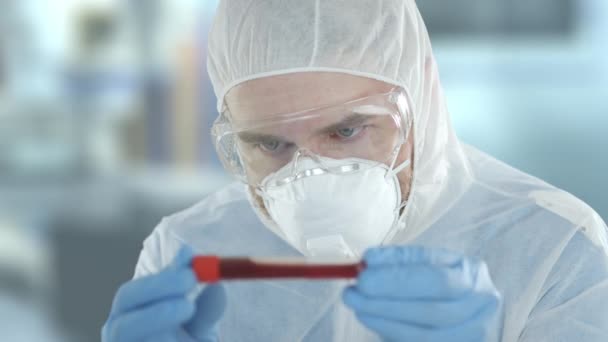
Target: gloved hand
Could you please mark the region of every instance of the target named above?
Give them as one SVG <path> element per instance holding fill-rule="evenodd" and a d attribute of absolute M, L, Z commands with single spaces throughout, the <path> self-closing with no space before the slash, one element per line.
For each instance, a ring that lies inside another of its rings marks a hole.
<path fill-rule="evenodd" d="M 178 253 L 171 266 L 156 274 L 129 281 L 121 286 L 115 297 L 109 317 L 102 330 L 102 342 L 154 341 L 181 341 L 191 339 L 198 341 L 218 341 L 215 328 L 225 309 L 226 303 L 226 297 L 224 289 L 221 285 L 214 285 L 208 286 L 200 293 L 195 302 L 188 300 L 187 295 L 190 291 L 196 288 L 197 281 L 190 265 L 193 255 L 190 249 L 182 248 Z"/>
<path fill-rule="evenodd" d="M 359 276 L 356 285 L 348 287 L 344 292 L 343 297 L 345 304 L 353 309 L 361 323 L 381 336 L 384 340 L 397 341 L 485 341 L 498 341 L 501 333 L 501 323 L 502 299 L 492 282 L 485 264 L 444 250 L 410 246 L 372 248 L 366 252 L 364 257 L 367 267 Z"/>

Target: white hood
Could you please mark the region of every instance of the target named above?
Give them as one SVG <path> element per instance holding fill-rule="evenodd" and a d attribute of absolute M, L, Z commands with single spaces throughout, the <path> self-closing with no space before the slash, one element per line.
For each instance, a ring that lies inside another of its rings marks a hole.
<path fill-rule="evenodd" d="M 218 100 L 218 109 L 221 110 L 225 95 L 232 87 L 248 80 L 287 73 L 328 71 L 368 77 L 403 87 L 411 96 L 414 118 L 414 169 L 411 193 L 394 242 L 404 242 L 413 239 L 445 213 L 470 184 L 472 178 L 460 144 L 453 131 L 440 82 L 427 31 L 414 0 L 353 0 L 345 1 L 279 0 L 225 0 L 219 5 L 209 38 L 208 69 Z M 273 223 L 262 212 L 252 197 L 252 202 L 260 217 L 269 228 L 276 231 Z"/>

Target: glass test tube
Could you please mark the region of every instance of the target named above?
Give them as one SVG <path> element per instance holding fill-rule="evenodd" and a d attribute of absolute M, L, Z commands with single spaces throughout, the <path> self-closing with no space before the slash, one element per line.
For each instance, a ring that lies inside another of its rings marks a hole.
<path fill-rule="evenodd" d="M 365 267 L 364 262 L 347 263 L 316 263 L 304 260 L 299 261 L 276 259 L 234 258 L 221 258 L 217 256 L 207 255 L 193 257 L 192 266 L 199 282 L 213 283 L 222 280 L 257 279 L 280 278 L 321 279 L 355 278 Z"/>

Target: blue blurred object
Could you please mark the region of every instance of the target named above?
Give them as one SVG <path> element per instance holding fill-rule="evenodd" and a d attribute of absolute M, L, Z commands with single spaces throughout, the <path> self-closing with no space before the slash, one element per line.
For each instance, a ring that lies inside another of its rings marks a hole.
<path fill-rule="evenodd" d="M 608 201 L 605 196 L 608 186 L 605 176 L 608 172 L 608 160 L 600 152 L 608 143 L 608 103 L 604 100 L 608 92 L 608 59 L 604 58 L 608 52 L 608 20 L 608 2 L 595 0 L 583 0 L 574 14 L 578 27 L 569 34 L 560 36 L 524 36 L 516 38 L 492 36 L 481 39 L 459 38 L 459 40 L 442 38 L 434 40 L 434 48 L 455 129 L 462 140 L 521 170 L 536 176 L 549 183 L 572 193 L 593 207 L 604 219 L 608 219 Z"/>
<path fill-rule="evenodd" d="M 385 339 L 395 341 L 498 341 L 500 335 L 499 322 L 502 300 L 489 275 L 487 268 L 484 263 L 471 260 L 441 249 L 431 249 L 413 246 L 368 249 L 364 258 L 368 268 L 359 275 L 357 285 L 347 288 L 344 294 L 344 302 L 352 308 L 360 321 L 367 327 Z"/>

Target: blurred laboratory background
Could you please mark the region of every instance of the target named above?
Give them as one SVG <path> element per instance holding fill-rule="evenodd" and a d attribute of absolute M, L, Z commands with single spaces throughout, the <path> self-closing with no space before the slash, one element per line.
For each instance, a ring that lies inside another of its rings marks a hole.
<path fill-rule="evenodd" d="M 208 130 L 217 114 L 205 64 L 206 36 L 217 0 L 2 0 L 0 15 L 0 341 L 97 341 L 117 287 L 131 277 L 142 242 L 163 216 L 187 207 L 230 181 L 215 157 Z M 455 127 L 462 140 L 578 196 L 608 219 L 608 33 L 608 0 L 418 0 L 432 38 Z"/>

